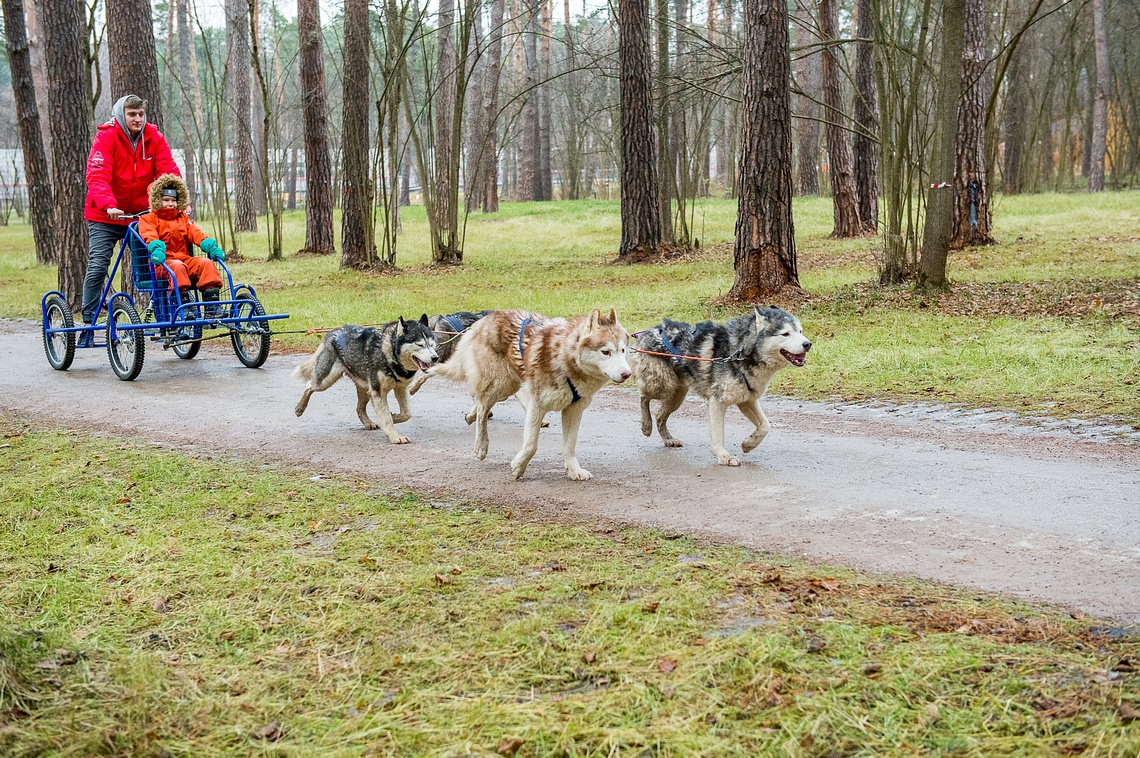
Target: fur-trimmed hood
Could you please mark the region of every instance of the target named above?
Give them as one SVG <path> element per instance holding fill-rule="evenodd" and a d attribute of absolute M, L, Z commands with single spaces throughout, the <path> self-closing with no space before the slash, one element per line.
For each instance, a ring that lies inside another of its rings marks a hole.
<path fill-rule="evenodd" d="M 177 206 L 179 212 L 185 212 L 189 205 L 189 196 L 188 189 L 183 179 L 174 174 L 165 174 L 158 177 L 149 187 L 149 201 L 151 210 L 156 212 L 161 210 L 162 190 L 168 188 L 174 188 L 177 192 Z"/>

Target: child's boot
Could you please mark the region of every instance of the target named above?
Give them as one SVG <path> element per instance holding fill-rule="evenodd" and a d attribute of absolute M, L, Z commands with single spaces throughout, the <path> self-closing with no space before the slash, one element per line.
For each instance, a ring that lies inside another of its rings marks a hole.
<path fill-rule="evenodd" d="M 221 307 L 210 303 L 217 303 L 219 299 L 220 288 L 215 287 L 201 289 L 202 298 L 203 302 L 207 304 L 204 309 L 204 318 L 222 318 Z"/>

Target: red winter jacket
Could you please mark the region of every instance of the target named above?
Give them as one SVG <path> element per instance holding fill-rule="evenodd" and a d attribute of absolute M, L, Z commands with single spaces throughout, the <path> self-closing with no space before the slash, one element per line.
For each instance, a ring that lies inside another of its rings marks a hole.
<path fill-rule="evenodd" d="M 86 172 L 87 190 L 84 216 L 86 220 L 123 225 L 131 223 L 132 219 L 112 220 L 105 214 L 108 208 L 116 207 L 129 215 L 150 210 L 148 187 L 159 175 L 170 173 L 181 175 L 163 134 L 151 123 L 144 124 L 142 138 L 134 149 L 124 130 L 115 120 L 98 126 L 97 135 L 89 155 Z"/>

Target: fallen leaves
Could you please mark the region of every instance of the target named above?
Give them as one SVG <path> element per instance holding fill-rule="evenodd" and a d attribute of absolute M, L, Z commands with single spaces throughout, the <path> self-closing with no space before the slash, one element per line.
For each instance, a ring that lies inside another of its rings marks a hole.
<path fill-rule="evenodd" d="M 500 740 L 496 749 L 496 753 L 501 756 L 514 756 L 526 742 L 524 739 L 516 737 L 505 737 Z"/>
<path fill-rule="evenodd" d="M 676 660 L 669 658 L 663 658 L 658 663 L 658 669 L 664 674 L 669 674 L 677 668 L 678 664 Z"/>
<path fill-rule="evenodd" d="M 169 613 L 171 609 L 170 608 L 168 598 L 160 596 L 153 601 L 152 606 L 153 610 L 159 613 Z"/>

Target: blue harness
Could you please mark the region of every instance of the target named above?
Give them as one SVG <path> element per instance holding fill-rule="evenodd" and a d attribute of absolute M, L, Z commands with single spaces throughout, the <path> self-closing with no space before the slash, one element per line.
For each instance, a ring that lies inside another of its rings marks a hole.
<path fill-rule="evenodd" d="M 667 337 L 664 329 L 658 328 L 657 330 L 662 344 L 667 352 L 674 356 L 675 363 L 680 366 L 692 377 L 694 376 L 692 371 L 686 360 L 673 346 Z"/>
<path fill-rule="evenodd" d="M 520 325 L 518 340 L 518 348 L 520 355 L 520 361 L 524 358 L 524 335 L 526 327 L 534 322 L 529 317 L 525 317 L 522 321 Z M 572 393 L 572 404 L 581 400 L 581 396 L 568 376 L 567 375 L 566 381 Z"/>
<path fill-rule="evenodd" d="M 458 334 L 462 333 L 464 329 L 462 322 L 454 315 L 444 315 L 441 319 L 445 322 Z"/>

